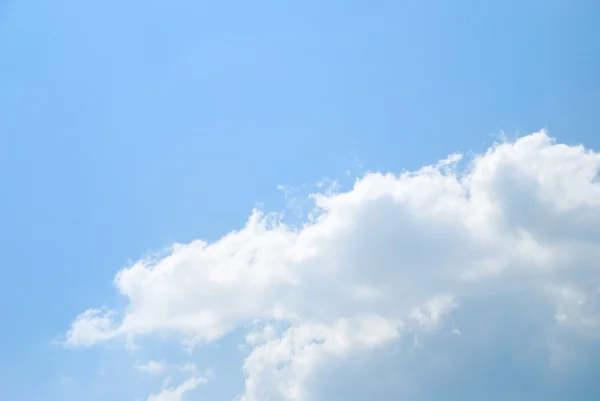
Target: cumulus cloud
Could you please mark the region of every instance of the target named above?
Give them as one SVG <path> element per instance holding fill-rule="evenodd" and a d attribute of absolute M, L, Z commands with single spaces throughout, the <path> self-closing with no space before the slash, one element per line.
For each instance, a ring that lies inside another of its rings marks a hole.
<path fill-rule="evenodd" d="M 160 333 L 183 334 L 187 344 L 202 344 L 217 340 L 234 329 L 258 322 L 268 322 L 248 334 L 247 341 L 253 348 L 245 363 L 246 389 L 240 398 L 246 401 L 287 400 L 323 400 L 352 389 L 345 399 L 365 400 L 377 393 L 380 399 L 396 399 L 401 396 L 431 399 L 430 388 L 414 389 L 414 383 L 424 383 L 438 372 L 451 376 L 462 369 L 476 369 L 484 350 L 502 348 L 511 355 L 531 351 L 528 362 L 513 360 L 506 363 L 516 372 L 529 363 L 539 371 L 545 364 L 541 355 L 549 355 L 573 343 L 596 344 L 600 319 L 595 300 L 599 291 L 600 229 L 600 155 L 581 146 L 558 144 L 543 131 L 509 142 L 497 143 L 461 170 L 456 167 L 462 156 L 455 154 L 434 165 L 398 175 L 370 173 L 357 180 L 350 191 L 313 194 L 315 207 L 303 227 L 288 227 L 278 215 L 253 212 L 244 227 L 210 244 L 201 240 L 175 245 L 166 257 L 140 261 L 116 274 L 115 286 L 130 301 L 125 311 L 88 310 L 74 320 L 65 343 L 75 346 Z M 495 336 L 511 327 L 524 331 L 519 338 Z M 477 321 L 498 329 L 490 332 Z M 387 372 L 390 376 L 374 376 L 372 372 Z M 495 317 L 509 320 L 501 326 Z M 365 372 L 360 366 L 378 367 Z M 342 377 L 362 377 L 342 381 Z"/>

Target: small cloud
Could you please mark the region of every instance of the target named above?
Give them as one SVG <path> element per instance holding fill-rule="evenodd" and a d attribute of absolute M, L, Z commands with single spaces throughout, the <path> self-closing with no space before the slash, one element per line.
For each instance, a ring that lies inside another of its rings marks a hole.
<path fill-rule="evenodd" d="M 113 339 L 116 335 L 114 317 L 115 313 L 104 308 L 102 309 L 88 309 L 76 318 L 67 334 L 64 343 L 65 346 L 90 346 L 98 342 Z"/>
<path fill-rule="evenodd" d="M 197 373 L 199 370 L 196 364 L 192 363 L 193 362 L 189 362 L 178 366 L 178 370 L 182 371 L 183 372 L 193 373 Z"/>
<path fill-rule="evenodd" d="M 167 367 L 164 362 L 156 361 L 148 361 L 147 363 L 143 364 L 138 364 L 137 363 L 136 368 L 138 371 L 145 372 L 152 375 L 156 375 L 162 373 Z"/>
<path fill-rule="evenodd" d="M 247 344 L 253 345 L 253 346 L 266 343 L 276 337 L 277 332 L 274 326 L 268 324 L 260 329 L 256 329 L 252 331 L 247 334 L 246 339 Z"/>
<path fill-rule="evenodd" d="M 182 383 L 177 387 L 171 387 L 165 388 L 158 393 L 152 394 L 148 397 L 147 401 L 180 401 L 185 393 L 189 392 L 195 389 L 200 385 L 208 382 L 208 378 L 202 377 L 191 377 Z"/>

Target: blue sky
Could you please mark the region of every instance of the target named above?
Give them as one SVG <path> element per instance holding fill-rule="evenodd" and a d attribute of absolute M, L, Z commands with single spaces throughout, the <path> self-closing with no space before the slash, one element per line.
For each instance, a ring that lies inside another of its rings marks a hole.
<path fill-rule="evenodd" d="M 133 330 L 139 350 L 129 350 L 118 337 L 87 348 L 60 345 L 75 318 L 89 308 L 105 307 L 121 315 L 143 301 L 114 288 L 115 275 L 147 254 L 198 239 L 214 242 L 232 230 L 242 229 L 256 205 L 267 212 L 285 211 L 293 200 L 310 210 L 306 197 L 322 179 L 340 180 L 341 191 L 351 191 L 353 180 L 370 171 L 412 172 L 460 151 L 466 160 L 486 151 L 504 133 L 510 141 L 543 129 L 560 143 L 599 150 L 600 100 L 600 3 L 591 0 L 467 1 L 319 1 L 289 2 L 110 1 L 98 2 L 10 0 L 0 4 L 0 182 L 4 191 L 0 201 L 1 250 L 4 257 L 0 287 L 0 315 L 4 323 L 0 336 L 0 398 L 8 400 L 144 400 L 161 389 L 168 374 L 175 388 L 191 375 L 178 367 L 188 362 L 213 370 L 209 382 L 183 399 L 229 400 L 245 391 L 249 401 L 255 400 L 245 387 L 242 366 L 253 346 L 240 347 L 252 316 L 246 314 L 216 337 L 187 353 L 177 339 L 160 333 L 180 330 L 154 320 L 143 336 Z M 600 388 L 590 382 L 594 361 L 578 362 L 580 374 L 560 384 L 561 390 L 549 390 L 547 377 L 515 389 L 515 400 L 583 391 L 578 399 L 597 399 Z M 554 337 L 569 337 L 560 349 L 583 347 L 598 354 L 600 347 L 593 335 L 569 336 L 561 332 Z M 352 399 L 343 390 L 317 387 L 306 390 L 312 399 Z M 150 360 L 167 361 L 166 373 L 151 375 L 135 369 Z M 489 365 L 468 365 L 488 380 L 496 373 Z M 529 337 L 551 332 L 541 324 L 523 328 Z M 594 247 L 600 246 L 592 228 L 577 227 Z M 525 213 L 511 215 L 537 238 Z M 441 384 L 451 394 L 467 375 Z M 412 394 L 418 400 L 442 400 L 444 394 Z M 387 366 L 371 360 L 340 375 L 355 375 L 362 365 Z M 579 276 L 584 283 L 599 276 L 587 271 Z M 303 221 L 293 210 L 287 210 L 288 221 Z M 363 228 L 384 236 L 392 229 L 380 231 L 367 224 Z M 528 153 L 515 172 L 537 156 Z M 518 363 L 511 359 L 506 372 L 517 372 Z M 540 154 L 554 154 L 535 140 Z M 478 399 L 485 387 L 471 392 L 472 399 Z M 299 323 L 284 320 L 282 331 Z M 383 394 L 396 400 L 398 389 Z M 332 323 L 310 315 L 319 325 Z M 590 206 L 593 222 L 600 211 Z M 510 205 L 528 198 L 518 195 Z M 311 309 L 303 304 L 295 312 Z"/>

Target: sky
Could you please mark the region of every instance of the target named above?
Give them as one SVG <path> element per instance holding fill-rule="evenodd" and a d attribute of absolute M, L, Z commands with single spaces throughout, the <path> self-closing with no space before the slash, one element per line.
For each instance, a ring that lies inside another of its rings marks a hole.
<path fill-rule="evenodd" d="M 0 269 L 0 399 L 10 401 L 297 401 L 600 400 L 600 366 L 600 134 L 600 25 L 600 3 L 594 0 L 414 1 L 141 1 L 7 0 L 0 2 Z"/>

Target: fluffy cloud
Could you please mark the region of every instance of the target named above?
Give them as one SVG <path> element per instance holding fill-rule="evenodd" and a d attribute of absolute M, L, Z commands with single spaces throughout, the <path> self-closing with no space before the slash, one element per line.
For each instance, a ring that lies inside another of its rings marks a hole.
<path fill-rule="evenodd" d="M 235 329 L 256 322 L 267 322 L 247 336 L 253 349 L 244 364 L 247 388 L 241 399 L 249 401 L 286 400 L 321 400 L 354 388 L 345 399 L 369 399 L 378 389 L 364 390 L 373 382 L 388 390 L 377 397 L 395 399 L 401 395 L 418 399 L 432 399 L 424 388 L 418 394 L 411 383 L 425 383 L 436 371 L 457 372 L 456 358 L 464 358 L 463 369 L 472 368 L 485 352 L 470 353 L 463 343 L 468 339 L 472 348 L 479 350 L 504 346 L 514 354 L 536 343 L 535 368 L 545 366 L 540 355 L 564 355 L 570 344 L 596 344 L 600 318 L 595 301 L 600 286 L 600 182 L 598 178 L 600 155 L 583 147 L 556 144 L 544 131 L 493 146 L 484 154 L 473 159 L 465 170 L 457 167 L 462 156 L 455 154 L 435 165 L 398 175 L 374 173 L 363 176 L 348 192 L 314 194 L 315 208 L 302 227 L 289 227 L 276 215 L 253 212 L 244 227 L 210 244 L 202 240 L 174 245 L 167 256 L 154 260 L 142 260 L 116 274 L 115 285 L 130 303 L 123 313 L 90 309 L 74 320 L 65 343 L 75 346 L 166 332 L 182 334 L 189 346 L 214 341 Z M 511 325 L 523 330 L 524 335 L 513 342 L 494 336 Z M 370 372 L 395 372 L 392 379 L 374 378 L 372 373 L 354 371 L 361 366 L 375 366 Z M 358 374 L 370 376 L 368 381 L 351 379 L 336 388 L 341 376 Z M 494 327 L 496 317 L 510 321 L 489 333 L 478 321 Z M 405 362 L 416 352 L 421 354 L 411 369 Z M 392 363 L 386 359 L 393 351 L 399 355 Z M 512 361 L 514 370 L 527 364 Z"/>

